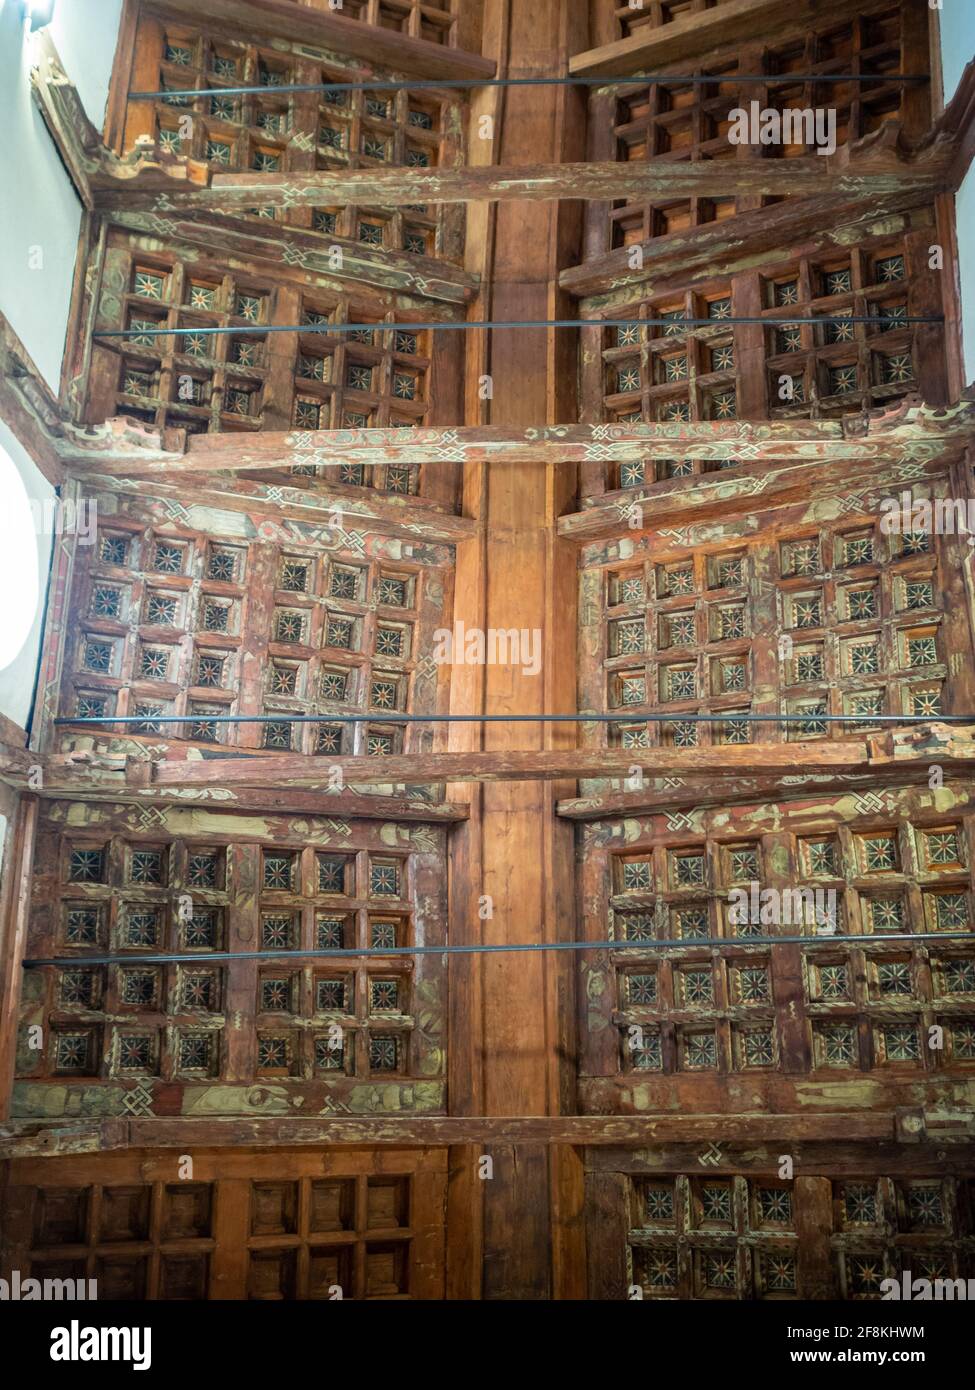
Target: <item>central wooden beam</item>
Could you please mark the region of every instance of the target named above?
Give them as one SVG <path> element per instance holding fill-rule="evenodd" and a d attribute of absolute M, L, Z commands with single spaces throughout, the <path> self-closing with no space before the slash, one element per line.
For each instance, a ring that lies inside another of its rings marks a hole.
<path fill-rule="evenodd" d="M 337 470 L 341 464 L 409 463 L 454 465 L 489 464 L 569 465 L 590 462 L 634 462 L 652 458 L 734 459 L 750 463 L 790 460 L 864 462 L 935 456 L 970 439 L 975 423 L 975 397 L 970 396 L 943 411 L 909 399 L 886 413 L 843 420 L 703 421 L 682 423 L 677 430 L 666 422 L 524 426 L 519 424 L 315 431 L 263 431 L 245 434 L 161 435 L 121 416 L 86 430 L 66 426 L 53 442 L 61 462 L 79 472 L 130 478 L 170 479 L 177 473 L 245 472 L 308 465 Z M 509 338 L 502 328 L 493 330 L 503 344 Z"/>
<path fill-rule="evenodd" d="M 323 169 L 278 173 L 239 172 L 210 174 L 208 167 L 163 161 L 131 165 L 107 162 L 90 180 L 97 209 L 108 214 L 124 210 L 240 213 L 257 207 L 317 207 L 327 204 L 393 207 L 420 204 L 482 201 L 647 200 L 696 197 L 855 195 L 860 198 L 881 197 L 908 191 L 927 191 L 932 197 L 947 185 L 951 162 L 947 148 L 915 160 L 875 142 L 865 149 L 844 146 L 836 155 L 788 160 L 736 160 L 575 163 L 507 167 Z"/>
<path fill-rule="evenodd" d="M 602 1146 L 680 1143 L 806 1141 L 894 1141 L 898 1134 L 894 1115 L 863 1110 L 858 1113 L 647 1115 L 603 1116 L 454 1116 L 310 1117 L 215 1119 L 172 1117 L 41 1125 L 35 1122 L 13 1122 L 0 1131 L 0 1159 L 138 1148 L 354 1144 L 396 1146 L 506 1145 L 528 1143 Z"/>
<path fill-rule="evenodd" d="M 369 785 L 434 784 L 456 782 L 523 782 L 606 777 L 626 778 L 637 764 L 649 775 L 676 774 L 740 775 L 801 768 L 857 771 L 870 766 L 867 744 L 857 739 L 840 743 L 800 742 L 778 745 L 731 745 L 715 747 L 587 750 L 539 748 L 523 751 L 498 746 L 491 751 L 388 756 L 380 758 L 289 755 L 258 757 L 221 756 L 181 761 L 164 761 L 145 765 L 148 784 L 160 787 L 211 785 L 279 786 L 325 786 L 337 768 L 350 789 Z M 521 741 L 538 740 L 539 724 L 528 723 L 518 726 Z"/>

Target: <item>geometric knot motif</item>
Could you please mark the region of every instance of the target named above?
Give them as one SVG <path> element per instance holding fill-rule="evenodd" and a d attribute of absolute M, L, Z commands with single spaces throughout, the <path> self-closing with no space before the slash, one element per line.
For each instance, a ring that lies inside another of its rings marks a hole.
<path fill-rule="evenodd" d="M 190 513 L 188 509 L 180 503 L 174 500 L 162 499 L 163 506 L 165 509 L 170 520 L 184 522 L 188 520 Z"/>
<path fill-rule="evenodd" d="M 359 531 L 347 531 L 342 528 L 337 528 L 342 541 L 346 546 L 354 552 L 360 554 L 364 554 L 365 550 L 365 545 L 366 533 Z"/>
<path fill-rule="evenodd" d="M 121 1102 L 122 1107 L 130 1116 L 144 1116 L 153 1114 L 153 1099 L 152 1092 L 146 1084 L 140 1082 L 137 1086 L 125 1093 Z"/>
<path fill-rule="evenodd" d="M 282 251 L 282 258 L 285 263 L 290 266 L 306 267 L 308 260 L 308 251 L 304 248 L 290 243 L 286 243 Z"/>
<path fill-rule="evenodd" d="M 698 1161 L 701 1166 L 716 1166 L 721 1162 L 724 1157 L 719 1143 L 713 1141 L 705 1151 L 698 1156 Z"/>

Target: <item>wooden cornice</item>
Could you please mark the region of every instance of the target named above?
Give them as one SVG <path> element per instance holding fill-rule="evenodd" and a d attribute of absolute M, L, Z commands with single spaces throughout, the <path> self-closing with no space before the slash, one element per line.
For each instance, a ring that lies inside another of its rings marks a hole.
<path fill-rule="evenodd" d="M 414 37 L 341 15 L 341 10 L 297 0 L 167 0 L 155 8 L 196 24 L 205 22 L 218 29 L 223 22 L 228 29 L 267 37 L 271 42 L 309 46 L 326 56 L 327 50 L 363 59 L 366 63 L 408 75 L 440 80 L 458 79 L 471 80 L 492 78 L 497 70 L 494 61 L 475 53 Z"/>
<path fill-rule="evenodd" d="M 870 461 L 935 458 L 970 441 L 975 425 L 975 394 L 969 391 L 961 402 L 943 410 L 910 398 L 890 410 L 836 420 L 714 421 L 551 425 L 525 429 L 478 426 L 201 434 L 187 437 L 181 430 L 164 435 L 122 416 L 88 428 L 66 426 L 56 444 L 62 463 L 82 475 L 166 480 L 177 474 L 194 475 L 287 468 L 297 465 L 337 466 L 344 463 L 459 464 L 630 462 L 654 458 L 693 457 L 711 460 L 736 459 L 753 465 L 771 461 Z"/>

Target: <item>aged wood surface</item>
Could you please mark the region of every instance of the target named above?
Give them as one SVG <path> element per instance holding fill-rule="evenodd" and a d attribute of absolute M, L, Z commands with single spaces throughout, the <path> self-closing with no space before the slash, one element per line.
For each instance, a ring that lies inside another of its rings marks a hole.
<path fill-rule="evenodd" d="M 676 535 L 702 534 L 709 524 L 744 534 L 754 526 L 754 516 L 761 516 L 763 529 L 769 535 L 795 524 L 799 515 L 842 513 L 853 496 L 894 497 L 924 481 L 936 490 L 961 442 L 940 454 L 905 446 L 900 460 L 837 460 L 830 457 L 819 462 L 779 460 L 753 466 L 743 459 L 732 473 L 722 469 L 613 490 L 584 499 L 584 510 L 560 517 L 559 534 L 578 542 L 609 541 L 619 535 L 621 520 L 634 535 L 649 534 L 664 545 Z M 815 493 L 810 495 L 811 478 L 816 477 Z"/>
<path fill-rule="evenodd" d="M 949 147 L 919 155 L 915 161 L 872 145 L 858 154 L 846 146 L 842 154 L 807 161 L 737 163 L 730 169 L 705 163 L 629 164 L 618 162 L 535 165 L 514 173 L 502 167 L 432 170 L 399 169 L 337 172 L 329 170 L 282 176 L 262 173 L 213 174 L 207 187 L 197 187 L 185 165 L 144 160 L 144 171 L 117 163 L 93 179 L 96 208 L 110 216 L 127 209 L 168 215 L 176 211 L 242 212 L 257 203 L 270 207 L 313 207 L 329 202 L 402 206 L 419 202 L 462 203 L 478 201 L 665 198 L 741 194 L 776 197 L 856 194 L 863 198 L 922 192 L 930 197 L 948 187 L 949 172 L 954 166 L 954 151 Z"/>
<path fill-rule="evenodd" d="M 330 770 L 340 769 L 353 795 L 356 787 L 431 783 L 516 781 L 631 776 L 633 767 L 640 767 L 646 775 L 760 777 L 802 772 L 828 778 L 844 774 L 897 772 L 937 761 L 948 775 L 967 772 L 975 761 L 972 727 L 931 724 L 874 736 L 831 743 L 797 741 L 787 745 L 731 745 L 715 748 L 559 749 L 515 750 L 500 756 L 478 751 L 366 757 L 284 755 L 257 748 L 247 757 L 204 749 L 186 749 L 180 759 L 127 761 L 125 755 L 84 751 L 51 755 L 45 759 L 45 795 L 77 794 L 87 787 L 111 800 L 115 790 L 126 790 L 134 799 L 153 792 L 165 801 L 168 788 L 201 788 L 213 788 L 218 796 L 231 801 L 234 787 L 275 788 L 285 779 L 296 789 L 327 785 Z M 7 772 L 16 783 L 18 771 L 26 771 L 28 754 L 21 754 L 21 761 Z"/>
<path fill-rule="evenodd" d="M 111 225 L 130 231 L 135 236 L 157 236 L 164 232 L 167 244 L 195 255 L 219 253 L 232 258 L 244 257 L 257 268 L 295 265 L 307 274 L 327 281 L 366 285 L 399 293 L 426 296 L 432 305 L 463 306 L 470 302 L 477 287 L 473 279 L 457 266 L 431 256 L 406 255 L 395 250 L 371 247 L 346 237 L 325 235 L 310 229 L 290 225 L 284 243 L 280 234 L 268 232 L 264 224 L 215 211 L 209 218 L 195 210 L 176 209 L 166 214 L 122 208 L 110 217 Z M 341 251 L 341 260 L 332 252 Z"/>
<path fill-rule="evenodd" d="M 651 779 L 643 791 L 619 791 L 616 786 L 558 802 L 558 813 L 573 821 L 596 821 L 612 817 L 703 809 L 714 806 L 734 806 L 763 797 L 782 803 L 819 794 L 868 795 L 876 782 L 876 774 L 832 774 L 828 772 L 782 772 L 778 776 L 740 777 L 719 780 L 698 776 Z M 928 763 L 922 763 L 910 770 L 894 768 L 884 777 L 886 785 L 923 787 L 928 782 Z M 960 805 L 968 798 L 963 774 L 947 783 Z"/>
<path fill-rule="evenodd" d="M 228 476 L 222 469 L 168 483 L 155 475 L 152 479 L 111 476 L 99 468 L 92 472 L 72 467 L 67 476 L 80 484 L 83 494 L 106 492 L 119 496 L 143 497 L 149 507 L 170 508 L 187 498 L 195 508 L 271 518 L 278 534 L 283 533 L 286 524 L 295 528 L 295 535 L 313 535 L 340 529 L 344 518 L 350 531 L 360 530 L 377 535 L 453 543 L 470 538 L 477 528 L 471 518 L 456 515 L 423 496 L 394 496 L 332 482 L 326 476 L 303 488 Z M 443 480 L 451 486 L 450 466 L 442 467 Z"/>
<path fill-rule="evenodd" d="M 865 744 L 856 740 L 832 745 L 799 742 L 786 747 L 765 748 L 733 746 L 721 749 L 611 749 L 595 752 L 575 749 L 524 751 L 524 727 L 503 725 L 494 731 L 494 738 L 514 732 L 520 746 L 514 751 L 488 750 L 482 753 L 448 753 L 375 759 L 268 756 L 257 760 L 232 756 L 180 762 L 164 762 L 153 764 L 153 784 L 159 787 L 238 784 L 255 786 L 278 784 L 282 778 L 297 786 L 326 782 L 329 768 L 339 768 L 350 785 L 386 785 L 409 781 L 449 782 L 480 780 L 486 783 L 568 779 L 583 776 L 625 776 L 635 764 L 647 772 L 756 774 L 775 768 L 856 770 L 874 766 Z M 975 765 L 975 749 L 962 753 L 961 765 Z M 956 755 L 948 756 L 948 766 L 956 765 Z"/>
<path fill-rule="evenodd" d="M 282 0 L 207 0 L 206 15 L 218 23 L 222 21 L 260 35 L 354 55 L 370 63 L 386 65 L 412 76 L 436 79 L 484 79 L 494 75 L 495 64 L 479 52 L 441 44 L 343 16 L 339 10 L 317 0 L 300 0 L 297 4 Z M 200 7 L 192 0 L 166 0 L 165 9 L 189 22 L 199 21 Z"/>
<path fill-rule="evenodd" d="M 21 963 L 25 956 L 28 927 L 30 892 L 30 868 L 33 858 L 38 816 L 38 802 L 32 795 L 20 797 L 14 816 L 12 841 L 9 846 L 9 871 L 5 871 L 0 897 L 0 932 L 3 948 L 0 972 L 0 1118 L 5 1120 L 10 1108 L 11 1089 L 18 1038 L 17 1017 L 22 985 Z"/>
<path fill-rule="evenodd" d="M 673 454 L 717 460 L 739 458 L 752 462 L 790 460 L 867 462 L 880 459 L 892 461 L 905 456 L 936 457 L 950 447 L 960 448 L 972 432 L 975 406 L 968 398 L 954 407 L 939 411 L 913 400 L 864 420 L 696 421 L 679 424 L 632 422 L 608 424 L 470 425 L 447 429 L 426 428 L 371 430 L 269 431 L 234 437 L 218 434 L 192 435 L 181 450 L 179 438 L 168 439 L 123 417 L 84 430 L 69 429 L 55 443 L 64 464 L 98 474 L 165 479 L 178 471 L 204 476 L 211 472 L 285 468 L 300 464 L 340 465 L 346 462 L 428 462 L 444 468 L 468 462 L 535 464 L 639 461 L 648 457 L 670 458 Z M 369 499 L 378 508 L 380 499 Z"/>
<path fill-rule="evenodd" d="M 648 283 L 665 290 L 707 283 L 714 278 L 728 276 L 753 266 L 758 256 L 768 268 L 787 263 L 799 245 L 825 252 L 837 251 L 880 226 L 894 228 L 905 225 L 929 203 L 926 193 L 915 196 L 903 188 L 896 195 L 863 201 L 855 197 L 824 194 L 810 200 L 791 198 L 770 206 L 741 212 L 735 217 L 677 230 L 640 243 L 642 264 L 631 255 L 631 246 L 604 249 L 605 233 L 601 235 L 591 256 L 559 273 L 560 284 L 576 298 L 584 300 Z"/>
<path fill-rule="evenodd" d="M 87 1007 L 81 1017 L 71 1008 L 77 976 L 74 966 L 43 966 L 24 976 L 15 1107 L 22 1117 L 69 1116 L 94 1104 L 102 1113 L 197 1118 L 279 1115 L 305 1106 L 308 1114 L 440 1113 L 445 1109 L 445 959 L 435 949 L 382 962 L 364 956 L 374 945 L 436 947 L 446 943 L 446 828 L 436 824 L 171 806 L 151 809 L 89 802 L 45 802 L 39 831 L 30 905 L 29 951 L 50 959 L 51 952 L 77 944 L 64 928 L 84 918 L 88 949 L 79 959 Z M 140 994 L 138 1022 L 125 1006 L 133 1001 L 122 973 L 80 964 L 93 944 L 144 940 L 147 933 L 166 956 L 183 943 L 202 947 L 199 963 L 183 970 L 180 984 L 170 966 L 134 967 L 146 987 Z M 340 969 L 287 953 L 335 944 L 350 952 Z M 185 889 L 190 915 L 170 922 L 167 885 Z M 27 1029 L 39 1024 L 47 1039 L 44 1049 L 30 1048 Z M 285 958 L 278 963 L 251 955 L 257 946 L 279 950 Z M 85 880 L 76 871 L 79 860 L 96 866 Z M 64 1048 L 83 1045 L 80 1068 Z M 129 1062 L 130 1049 L 141 1047 L 136 1077 Z M 326 1052 L 333 1041 L 341 1051 L 331 1066 Z M 221 964 L 204 958 L 225 947 Z"/>
<path fill-rule="evenodd" d="M 56 486 L 63 481 L 64 471 L 56 452 L 55 435 L 61 425 L 58 402 L 9 321 L 0 312 L 0 409 L 4 421 L 27 451 L 46 480 Z"/>
<path fill-rule="evenodd" d="M 57 536 L 33 732 L 0 727 L 0 812 L 14 823 L 0 891 L 0 1186 L 4 1231 L 0 1275 L 62 1256 L 41 1239 L 50 1199 L 103 1214 L 121 1190 L 153 1219 L 117 1297 L 175 1297 L 161 1229 L 173 1210 L 176 1158 L 194 1155 L 195 1298 L 321 1298 L 322 1247 L 353 1298 L 551 1299 L 708 1298 L 707 1259 L 734 1252 L 734 1297 L 852 1298 L 863 1239 L 891 1265 L 916 1248 L 915 1198 L 945 1218 L 920 1237 L 948 1261 L 967 1261 L 975 1128 L 972 1015 L 975 726 L 942 722 L 975 714 L 975 564 L 963 532 L 927 538 L 881 530 L 884 498 L 971 499 L 975 398 L 964 390 L 953 197 L 975 153 L 975 65 L 941 115 L 929 9 L 919 0 L 693 0 L 682 6 L 515 0 L 331 9 L 327 0 L 128 0 L 103 139 L 46 37 L 41 39 L 33 95 L 85 209 L 60 397 L 48 390 L 10 327 L 0 320 L 0 412 L 67 501 L 98 503 L 98 545 Z M 771 103 L 779 75 L 829 66 L 879 77 L 836 96 L 848 125 L 835 156 L 778 159 L 722 148 L 723 103 L 751 71 Z M 739 931 L 727 908 L 741 883 L 782 894 L 815 883 L 835 892 L 841 929 L 813 940 L 808 922 Z M 432 629 L 459 620 L 469 629 L 536 634 L 541 663 L 435 661 Z M 274 95 L 278 84 L 376 76 L 408 79 L 392 106 L 320 90 Z M 738 729 L 733 716 L 828 709 L 852 721 L 795 739 L 778 723 Z M 594 76 L 594 85 L 424 88 L 415 81 L 562 74 Z M 444 955 L 442 946 L 582 943 L 596 948 Z M 131 101 L 128 93 L 178 87 L 183 73 L 213 98 Z M 221 711 L 274 712 L 273 724 L 206 727 L 213 700 Z M 171 330 L 162 340 L 93 337 L 147 317 Z M 851 1231 L 846 1199 L 866 1187 L 878 1220 Z M 624 713 L 627 722 L 539 723 L 537 713 Z M 399 712 L 476 716 L 468 722 L 396 724 Z M 727 1204 L 727 1230 L 704 1229 L 703 1201 Z M 653 722 L 661 711 L 715 714 L 714 724 Z M 323 1236 L 309 1214 L 337 1200 L 342 1214 Z M 585 327 L 505 329 L 505 322 L 581 319 Z M 708 75 L 708 84 L 651 84 L 642 74 Z M 156 726 L 152 712 L 193 714 L 190 729 Z M 221 109 L 220 82 L 259 88 Z M 337 943 L 354 955 L 316 959 L 296 952 Z M 266 347 L 241 352 L 248 313 Z M 374 950 L 416 943 L 434 950 L 376 958 Z M 195 322 L 230 330 L 192 346 Z M 782 405 L 783 374 L 806 388 Z M 934 78 L 893 90 L 894 72 Z M 924 724 L 869 723 L 916 711 Z M 365 337 L 330 331 L 367 318 Z M 340 1064 L 323 1045 L 338 1022 Z M 281 1230 L 252 1235 L 269 1211 Z"/>
<path fill-rule="evenodd" d="M 628 75 L 633 72 L 658 71 L 661 65 L 675 63 L 718 45 L 727 45 L 759 34 L 770 37 L 787 28 L 799 31 L 812 20 L 845 16 L 849 9 L 846 0 L 799 0 L 785 9 L 775 0 L 724 0 L 712 11 L 696 11 L 676 16 L 670 23 L 658 28 L 643 27 L 631 36 L 574 55 L 570 61 L 570 72 L 581 75 L 606 76 Z M 882 8 L 882 0 L 868 0 L 872 9 Z"/>
<path fill-rule="evenodd" d="M 388 1146 L 416 1145 L 433 1147 L 469 1144 L 513 1145 L 518 1143 L 600 1146 L 724 1142 L 891 1141 L 896 1135 L 892 1116 L 867 1112 L 858 1114 L 819 1112 L 805 1115 L 633 1115 L 417 1117 L 407 1116 L 373 1117 L 214 1119 L 204 1121 L 173 1118 L 123 1119 L 37 1125 L 26 1121 L 8 1122 L 0 1128 L 0 1157 L 24 1157 L 143 1147 L 179 1147 L 191 1142 L 202 1145 L 366 1144 Z"/>
<path fill-rule="evenodd" d="M 278 1146 L 274 1153 L 239 1144 L 231 1150 L 193 1150 L 193 1182 L 177 1182 L 177 1154 L 161 1150 L 55 1157 L 39 1167 L 28 1158 L 8 1164 L 2 1268 L 4 1276 L 40 1263 L 44 1247 L 63 1247 L 62 1231 L 44 1219 L 53 1198 L 73 1214 L 94 1202 L 101 1224 L 76 1233 L 75 1248 L 99 1249 L 118 1197 L 136 1205 L 136 1220 L 128 1221 L 124 1212 L 111 1223 L 112 1242 L 136 1245 L 136 1257 L 98 1267 L 98 1293 L 126 1299 L 265 1300 L 344 1298 L 441 1300 L 444 1296 L 446 1234 L 442 1217 L 447 1181 L 446 1150 L 332 1150 L 327 1153 Z"/>
<path fill-rule="evenodd" d="M 228 809 L 257 812 L 301 812 L 313 815 L 361 816 L 394 820 L 444 823 L 465 821 L 470 810 L 464 802 L 441 802 L 375 794 L 359 794 L 349 789 L 331 792 L 297 788 L 285 789 L 269 785 L 261 788 L 221 786 L 217 788 L 181 789 L 176 793 L 180 806 L 212 807 L 217 804 Z M 142 785 L 121 773 L 88 767 L 83 755 L 72 766 L 63 762 L 50 766 L 50 777 L 36 793 L 41 800 L 77 796 L 91 802 L 148 806 L 173 803 L 174 792 Z M 37 759 L 34 765 L 45 769 L 44 760 Z M 14 780 L 15 773 L 5 772 L 4 776 Z"/>

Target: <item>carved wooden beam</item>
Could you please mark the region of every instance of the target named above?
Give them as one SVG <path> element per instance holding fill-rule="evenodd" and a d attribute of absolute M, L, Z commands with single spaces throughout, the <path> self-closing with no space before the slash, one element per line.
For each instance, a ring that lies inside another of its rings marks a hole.
<path fill-rule="evenodd" d="M 868 798 L 881 784 L 876 771 L 853 773 L 807 770 L 789 771 L 759 777 L 743 776 L 730 779 L 695 777 L 648 779 L 643 791 L 622 791 L 615 785 L 586 795 L 561 799 L 557 804 L 558 816 L 580 822 L 592 821 L 711 808 L 800 801 L 807 803 L 837 794 Z M 882 774 L 883 789 L 898 787 L 927 789 L 932 759 L 892 765 Z M 945 782 L 961 805 L 971 800 L 971 780 L 965 773 Z"/>
<path fill-rule="evenodd" d="M 683 774 L 734 775 L 808 767 L 856 770 L 871 766 L 866 742 L 851 741 L 842 743 L 797 742 L 786 745 L 731 745 L 722 747 L 585 750 L 577 749 L 495 753 L 453 753 L 394 755 L 378 758 L 287 755 L 258 758 L 229 755 L 177 762 L 165 761 L 152 764 L 150 785 L 161 787 L 210 785 L 293 786 L 326 786 L 335 769 L 339 769 L 347 786 L 422 784 L 626 777 L 637 763 L 649 774 Z"/>
<path fill-rule="evenodd" d="M 0 1159 L 115 1150 L 123 1148 L 240 1145 L 341 1144 L 438 1147 L 471 1143 L 494 1144 L 549 1143 L 593 1146 L 674 1143 L 813 1141 L 892 1142 L 900 1137 L 896 1114 L 861 1110 L 770 1114 L 631 1115 L 474 1117 L 432 1116 L 240 1118 L 229 1119 L 155 1118 L 42 1124 L 35 1121 L 9 1121 L 0 1128 Z M 923 1133 L 923 1112 L 917 1111 Z"/>
<path fill-rule="evenodd" d="M 598 461 L 625 462 L 679 456 L 713 460 L 734 459 L 754 463 L 771 460 L 848 461 L 934 457 L 967 441 L 975 425 L 975 398 L 970 393 L 954 407 L 939 410 L 909 398 L 890 411 L 835 421 L 711 421 L 555 425 L 519 430 L 490 426 L 314 431 L 265 431 L 242 434 L 161 435 L 123 417 L 86 430 L 67 427 L 57 446 L 63 463 L 80 472 L 135 478 L 171 478 L 175 473 L 205 474 L 316 465 L 326 469 L 346 463 L 428 463 L 442 464 L 533 462 L 571 464 Z"/>
<path fill-rule="evenodd" d="M 758 256 L 769 275 L 780 265 L 785 269 L 801 249 L 806 254 L 844 249 L 882 228 L 898 232 L 909 230 L 912 212 L 931 203 L 927 190 L 918 187 L 867 199 L 833 194 L 811 199 L 790 199 L 749 212 L 658 236 L 640 243 L 641 257 L 634 259 L 632 246 L 619 247 L 561 271 L 559 286 L 579 300 L 611 295 L 613 302 L 641 291 L 656 295 L 752 270 Z"/>
<path fill-rule="evenodd" d="M 139 784 L 156 788 L 209 786 L 292 787 L 324 788 L 337 768 L 350 791 L 367 786 L 397 786 L 476 782 L 626 778 L 638 764 L 646 775 L 707 776 L 773 775 L 785 772 L 882 772 L 911 764 L 937 762 L 947 774 L 970 774 L 975 767 L 975 727 L 931 723 L 840 742 L 805 741 L 685 748 L 531 750 L 502 753 L 464 752 L 332 757 L 266 753 L 241 756 L 225 750 L 144 764 L 138 769 Z"/>
<path fill-rule="evenodd" d="M 32 95 L 79 197 L 89 212 L 94 208 L 92 177 L 100 170 L 111 170 L 117 157 L 106 149 L 98 132 L 88 117 L 75 86 L 67 75 L 48 31 L 42 29 L 34 37 L 37 61 L 31 71 Z"/>
<path fill-rule="evenodd" d="M 975 157 L 975 58 L 967 64 L 955 93 L 945 110 L 938 124 L 939 129 L 943 130 L 953 144 L 953 160 L 949 173 L 949 185 L 954 191 L 960 188 Z"/>
<path fill-rule="evenodd" d="M 407 254 L 388 248 L 373 248 L 350 239 L 262 219 L 229 216 L 212 210 L 211 214 L 184 208 L 163 214 L 126 208 L 113 213 L 111 223 L 143 236 L 163 240 L 170 249 L 186 248 L 194 252 L 203 247 L 207 255 L 260 262 L 332 281 L 370 285 L 388 291 L 455 307 L 472 301 L 478 290 L 479 278 L 455 264 L 429 256 Z M 337 247 L 342 253 L 340 265 L 330 253 Z"/>
<path fill-rule="evenodd" d="M 622 534 L 654 533 L 652 544 L 673 548 L 673 527 L 688 528 L 707 523 L 739 521 L 746 535 L 756 515 L 778 509 L 775 525 L 808 514 L 814 500 L 820 506 L 830 498 L 844 499 L 853 494 L 873 493 L 877 499 L 895 496 L 946 474 L 961 446 L 914 452 L 907 445 L 900 457 L 858 461 L 832 456 L 816 462 L 780 460 L 747 464 L 739 468 L 673 478 L 625 489 L 617 489 L 585 500 L 583 510 L 559 518 L 558 534 L 580 543 L 617 539 Z M 814 482 L 809 471 L 815 467 Z"/>
<path fill-rule="evenodd" d="M 287 486 L 216 473 L 188 474 L 171 483 L 155 476 L 150 479 L 73 469 L 68 474 L 82 482 L 88 493 L 101 491 L 133 493 L 151 502 L 168 499 L 186 506 L 194 505 L 284 521 L 300 525 L 335 528 L 337 517 L 347 532 L 363 531 L 418 541 L 453 543 L 469 539 L 477 533 L 477 523 L 471 518 L 454 515 L 420 497 L 384 493 L 372 489 L 331 483 L 328 478 L 310 481 L 307 487 Z"/>
<path fill-rule="evenodd" d="M 63 482 L 64 470 L 57 453 L 55 436 L 62 423 L 57 400 L 8 320 L 0 312 L 0 417 L 8 426 L 48 481 L 56 486 Z"/>
<path fill-rule="evenodd" d="M 288 173 L 212 172 L 207 165 L 155 156 L 146 145 L 140 163 L 106 159 L 91 178 L 97 209 L 109 215 L 129 209 L 167 215 L 175 210 L 232 213 L 255 207 L 317 207 L 327 204 L 390 207 L 421 204 L 524 200 L 655 200 L 694 197 L 853 195 L 859 198 L 878 198 L 911 191 L 931 197 L 946 189 L 953 151 L 946 145 L 919 158 L 873 139 L 843 148 L 834 155 L 797 160 L 742 160 L 575 163 L 531 166 L 514 171 L 504 166 L 418 169 L 402 167 L 377 169 L 292 171 Z"/>
<path fill-rule="evenodd" d="M 116 805 L 201 807 L 213 811 L 245 812 L 249 814 L 296 815 L 389 820 L 444 824 L 463 821 L 469 817 L 469 806 L 462 802 L 442 802 L 409 797 L 356 792 L 347 788 L 340 792 L 319 791 L 272 784 L 263 787 L 221 786 L 161 787 L 146 785 L 133 775 L 133 759 L 76 754 L 54 754 L 43 760 L 33 757 L 33 763 L 43 762 L 43 785 L 35 792 L 41 800 L 79 800 Z M 20 770 L 8 774 L 4 779 L 14 785 L 26 786 L 26 775 Z"/>
<path fill-rule="evenodd" d="M 4 740 L 0 739 L 0 774 L 8 781 L 22 781 L 26 787 L 26 778 L 32 768 L 37 766 L 38 758 L 18 743 L 9 743 Z"/>

